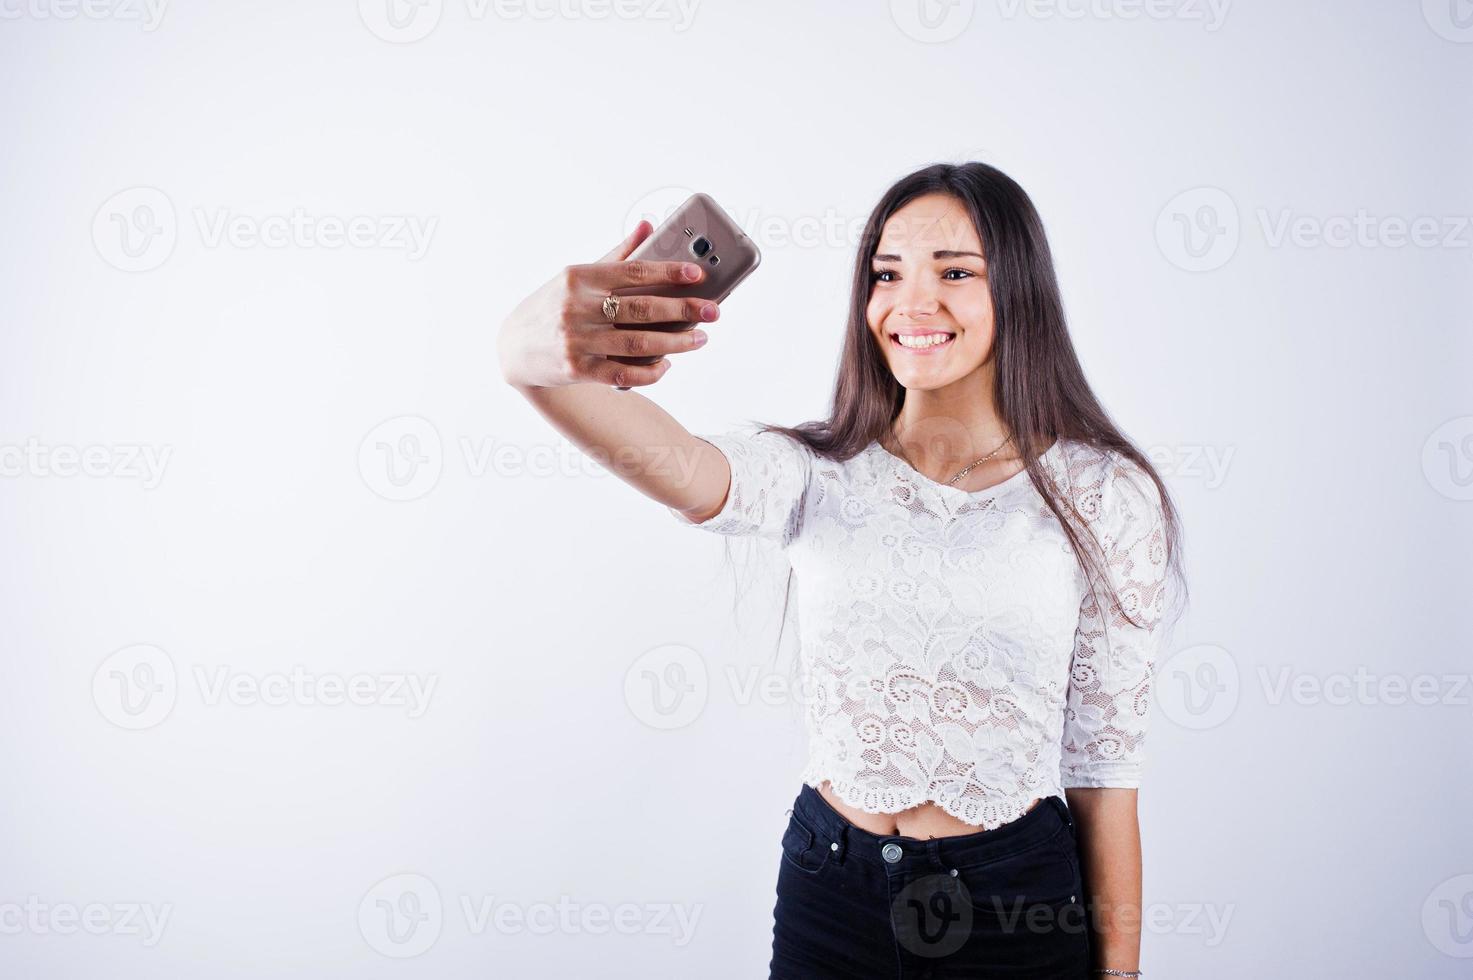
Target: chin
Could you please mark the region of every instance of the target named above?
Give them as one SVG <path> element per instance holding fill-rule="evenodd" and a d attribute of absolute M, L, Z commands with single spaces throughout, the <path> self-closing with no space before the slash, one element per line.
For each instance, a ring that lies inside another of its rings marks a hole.
<path fill-rule="evenodd" d="M 949 372 L 945 376 L 930 373 L 911 370 L 895 371 L 892 367 L 892 374 L 903 388 L 910 391 L 925 391 L 941 389 L 959 379 L 951 376 Z"/>

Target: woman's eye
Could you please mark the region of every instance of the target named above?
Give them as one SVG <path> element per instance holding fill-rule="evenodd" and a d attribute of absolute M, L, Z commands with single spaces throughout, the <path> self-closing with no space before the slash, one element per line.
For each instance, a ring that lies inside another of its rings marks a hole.
<path fill-rule="evenodd" d="M 966 278 L 975 277 L 976 273 L 964 268 L 955 267 L 944 270 L 941 277 L 950 281 L 959 281 Z M 871 271 L 871 281 L 876 282 L 893 282 L 896 275 L 895 270 L 881 269 Z"/>

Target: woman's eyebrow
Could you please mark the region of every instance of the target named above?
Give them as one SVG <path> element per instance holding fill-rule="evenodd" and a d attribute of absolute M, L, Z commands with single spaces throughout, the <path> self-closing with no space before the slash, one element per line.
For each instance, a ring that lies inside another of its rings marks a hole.
<path fill-rule="evenodd" d="M 968 256 L 986 260 L 982 254 L 971 251 L 943 250 L 937 250 L 932 253 L 934 259 L 954 258 Z M 873 256 L 873 261 L 900 261 L 900 256 L 891 254 L 877 254 Z"/>

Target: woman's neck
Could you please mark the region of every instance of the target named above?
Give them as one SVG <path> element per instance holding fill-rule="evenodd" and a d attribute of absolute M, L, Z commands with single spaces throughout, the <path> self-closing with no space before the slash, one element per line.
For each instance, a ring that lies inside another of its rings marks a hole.
<path fill-rule="evenodd" d="M 973 384 L 967 391 L 917 390 L 908 391 L 888 438 L 887 447 L 893 451 L 897 444 L 914 467 L 926 474 L 943 473 L 948 477 L 969 464 L 997 450 L 990 463 L 1017 458 L 1018 446 L 1007 441 L 1012 435 L 991 399 L 980 397 L 979 392 L 989 390 Z"/>

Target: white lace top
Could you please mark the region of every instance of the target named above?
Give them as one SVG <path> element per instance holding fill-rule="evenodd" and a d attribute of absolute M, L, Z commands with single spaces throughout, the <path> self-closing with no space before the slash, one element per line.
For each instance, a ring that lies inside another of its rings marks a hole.
<path fill-rule="evenodd" d="M 1041 458 L 1098 536 L 1123 605 L 1144 627 L 1107 614 L 1109 596 L 1099 581 L 1099 605 L 1091 596 L 1063 530 L 1024 470 L 988 490 L 967 491 L 931 480 L 876 442 L 844 464 L 826 460 L 784 434 L 746 429 L 701 437 L 722 451 L 732 466 L 732 484 L 722 511 L 699 525 L 670 510 L 683 524 L 727 535 L 754 535 L 784 548 L 794 571 L 809 758 L 802 780 L 815 788 L 826 779 L 842 800 L 867 812 L 893 813 L 930 801 L 964 822 L 988 829 L 1020 817 L 1030 800 L 1072 787 L 1138 787 L 1151 681 L 1165 601 L 1165 542 L 1160 500 L 1152 480 L 1126 459 L 1073 440 L 1058 440 Z"/>

